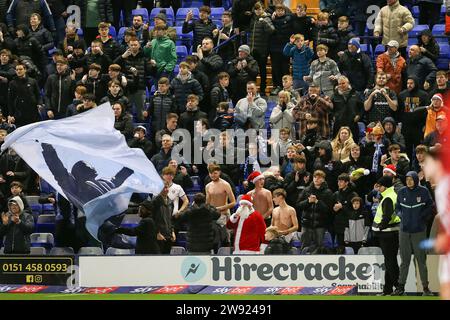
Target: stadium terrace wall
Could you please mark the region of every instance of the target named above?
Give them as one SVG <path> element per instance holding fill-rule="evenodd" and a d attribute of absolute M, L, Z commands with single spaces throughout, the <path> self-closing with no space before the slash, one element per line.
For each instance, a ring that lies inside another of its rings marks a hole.
<path fill-rule="evenodd" d="M 384 279 L 384 260 L 382 255 L 330 255 L 298 256 L 251 256 L 102 256 L 79 256 L 79 283 L 80 287 L 139 286 L 184 285 L 230 286 L 281 286 L 285 287 L 294 286 L 314 287 L 331 286 L 358 285 L 358 293 L 373 293 L 382 291 Z M 410 267 L 406 285 L 406 292 L 417 292 L 416 277 L 413 260 Z M 433 263 L 433 270 L 428 270 L 430 277 L 437 275 L 437 264 Z"/>

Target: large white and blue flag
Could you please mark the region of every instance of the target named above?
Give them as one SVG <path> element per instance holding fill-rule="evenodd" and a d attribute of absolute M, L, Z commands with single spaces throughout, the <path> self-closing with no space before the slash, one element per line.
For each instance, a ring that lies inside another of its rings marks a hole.
<path fill-rule="evenodd" d="M 86 215 L 86 228 L 94 238 L 97 238 L 98 228 L 105 220 L 126 210 L 128 206 L 130 198 L 133 193 L 148 193 L 157 194 L 163 189 L 163 182 L 152 164 L 141 149 L 129 148 L 123 135 L 114 128 L 114 114 L 110 104 L 105 103 L 89 111 L 71 117 L 58 120 L 50 120 L 31 124 L 17 129 L 6 138 L 1 150 L 11 148 L 41 177 Z"/>

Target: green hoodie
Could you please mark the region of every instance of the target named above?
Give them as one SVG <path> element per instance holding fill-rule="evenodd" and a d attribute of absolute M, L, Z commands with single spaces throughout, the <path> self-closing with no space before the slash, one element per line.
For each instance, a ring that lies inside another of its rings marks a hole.
<path fill-rule="evenodd" d="M 157 65 L 156 65 L 158 72 L 166 71 L 167 72 L 172 72 L 175 67 L 177 61 L 176 48 L 175 44 L 169 37 L 165 36 L 159 39 L 155 37 L 151 42 L 151 48 L 144 47 L 144 52 L 145 56 L 156 61 Z"/>

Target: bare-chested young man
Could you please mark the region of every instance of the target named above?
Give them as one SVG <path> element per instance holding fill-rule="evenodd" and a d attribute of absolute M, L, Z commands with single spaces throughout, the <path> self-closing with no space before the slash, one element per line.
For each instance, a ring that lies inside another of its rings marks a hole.
<path fill-rule="evenodd" d="M 273 201 L 277 207 L 273 209 L 272 218 L 272 224 L 270 225 L 277 227 L 280 235 L 284 235 L 285 239 L 289 244 L 297 231 L 299 226 L 295 209 L 286 203 L 286 191 L 280 188 L 273 191 Z"/>
<path fill-rule="evenodd" d="M 264 184 L 265 180 L 264 175 L 257 171 L 254 171 L 249 175 L 247 180 L 255 185 L 255 189 L 251 190 L 246 194 L 251 196 L 253 200 L 255 210 L 259 212 L 265 220 L 266 226 L 270 226 L 270 220 L 273 208 L 272 195 L 270 191 L 264 188 Z"/>
<path fill-rule="evenodd" d="M 209 175 L 212 181 L 205 186 L 206 196 L 206 203 L 214 207 L 221 213 L 221 217 L 217 221 L 218 224 L 222 226 L 226 225 L 227 218 L 230 214 L 230 210 L 235 206 L 236 202 L 235 196 L 233 191 L 229 183 L 224 180 L 220 178 L 221 168 L 216 164 L 209 164 L 208 169 Z"/>

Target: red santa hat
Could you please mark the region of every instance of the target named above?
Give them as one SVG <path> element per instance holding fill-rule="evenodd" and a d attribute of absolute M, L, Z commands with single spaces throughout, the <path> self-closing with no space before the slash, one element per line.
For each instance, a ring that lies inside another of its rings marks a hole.
<path fill-rule="evenodd" d="M 248 177 L 247 180 L 248 182 L 252 182 L 254 184 L 259 180 L 264 178 L 264 176 L 261 172 L 257 171 L 253 171 Z"/>
<path fill-rule="evenodd" d="M 383 170 L 383 174 L 387 172 L 388 172 L 394 175 L 395 177 L 396 175 L 396 166 L 392 164 L 390 164 L 386 166 Z"/>
<path fill-rule="evenodd" d="M 443 98 L 442 94 L 438 93 L 437 93 L 433 95 L 431 100 L 438 99 L 442 101 L 440 102 L 443 102 Z"/>
<path fill-rule="evenodd" d="M 242 205 L 248 205 L 252 207 L 253 207 L 253 204 L 252 199 L 250 195 L 246 195 L 246 194 L 242 196 L 239 202 L 240 207 Z"/>

